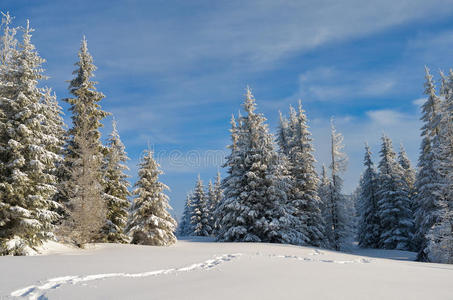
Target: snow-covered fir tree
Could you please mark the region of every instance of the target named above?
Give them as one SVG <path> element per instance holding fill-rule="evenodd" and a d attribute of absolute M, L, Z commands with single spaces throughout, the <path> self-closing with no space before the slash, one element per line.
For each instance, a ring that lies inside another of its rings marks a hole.
<path fill-rule="evenodd" d="M 191 199 L 193 198 L 192 193 L 188 193 L 186 197 L 186 200 L 183 213 L 181 219 L 180 223 L 178 224 L 178 228 L 177 232 L 179 236 L 192 236 L 193 234 L 193 227 L 191 223 L 192 211 Z"/>
<path fill-rule="evenodd" d="M 427 242 L 426 247 L 427 259 L 432 262 L 453 264 L 453 211 L 447 207 L 443 207 L 440 211 L 438 220 L 429 231 L 427 235 Z"/>
<path fill-rule="evenodd" d="M 453 264 L 453 154 L 453 99 L 449 98 L 453 96 L 450 91 L 446 99 L 442 119 L 443 124 L 440 128 L 441 139 L 439 156 L 441 159 L 437 162 L 439 165 L 439 171 L 444 180 L 443 184 L 442 195 L 443 201 L 437 204 L 436 216 L 436 221 L 432 227 L 427 231 L 426 238 L 426 247 L 424 250 L 428 261 L 432 262 Z"/>
<path fill-rule="evenodd" d="M 286 155 L 289 153 L 288 148 L 290 136 L 289 125 L 288 119 L 280 112 L 279 113 L 279 124 L 277 136 L 277 140 L 276 140 L 279 147 L 280 152 Z"/>
<path fill-rule="evenodd" d="M 199 175 L 192 196 L 191 203 L 192 209 L 191 224 L 193 228 L 193 232 L 195 236 L 209 236 L 212 231 L 210 216 L 208 197 L 205 192 L 202 180 Z"/>
<path fill-rule="evenodd" d="M 272 135 L 268 131 L 264 116 L 255 112 L 256 108 L 255 98 L 248 87 L 244 107 L 247 114 L 238 118 L 238 125 L 232 118 L 232 136 L 231 154 L 226 158 L 227 176 L 223 181 L 224 197 L 216 212 L 219 222 L 218 240 L 226 241 L 265 242 L 290 243 L 301 243 L 305 240 L 301 233 L 296 230 L 300 225 L 297 219 L 292 216 L 288 209 L 286 192 L 288 188 L 285 172 L 282 168 L 279 157 L 274 148 Z"/>
<path fill-rule="evenodd" d="M 129 159 L 126 154 L 124 145 L 121 140 L 117 128 L 115 119 L 112 124 L 113 129 L 108 139 L 108 150 L 103 163 L 103 168 L 105 187 L 105 193 L 104 195 L 106 203 L 107 214 L 106 218 L 107 222 L 103 228 L 103 236 L 107 242 L 117 242 L 124 243 L 128 241 L 128 237 L 125 233 L 125 227 L 127 223 L 130 204 L 128 198 L 130 195 L 129 189 L 130 185 L 127 180 L 128 176 L 124 172 L 130 169 L 125 165 Z"/>
<path fill-rule="evenodd" d="M 429 229 L 437 222 L 438 212 L 444 201 L 443 193 L 439 193 L 443 185 L 437 162 L 438 161 L 439 135 L 439 129 L 441 114 L 441 99 L 436 94 L 433 77 L 425 66 L 426 79 L 425 86 L 425 93 L 428 97 L 422 107 L 422 115 L 421 119 L 424 123 L 421 134 L 422 138 L 418 163 L 418 170 L 415 183 L 416 193 L 414 204 L 415 212 L 415 225 L 416 231 L 414 240 L 415 246 L 418 250 L 418 260 L 425 261 L 428 259 L 427 254 L 427 242 L 426 235 Z M 446 82 L 443 82 L 443 86 L 441 90 L 441 95 L 446 95 L 447 91 Z"/>
<path fill-rule="evenodd" d="M 92 150 L 99 169 L 95 171 L 99 182 L 104 185 L 103 181 L 102 162 L 107 149 L 101 144 L 101 134 L 99 130 L 102 125 L 101 121 L 109 114 L 101 109 L 99 102 L 105 97 L 102 93 L 96 90 L 96 86 L 97 82 L 91 80 L 97 67 L 93 63 L 93 59 L 88 50 L 86 37 L 82 39 L 80 50 L 78 54 L 79 60 L 76 64 L 77 68 L 73 73 L 77 76 L 69 82 L 69 90 L 73 97 L 64 99 L 64 101 L 70 104 L 70 109 L 72 122 L 72 126 L 68 132 L 68 140 L 65 153 L 64 169 L 61 173 L 61 184 L 59 190 L 58 199 L 60 203 L 67 203 L 69 200 L 68 196 L 74 188 L 70 180 L 70 174 L 74 163 L 78 158 L 78 146 L 76 139 L 86 138 Z"/>
<path fill-rule="evenodd" d="M 342 192 L 343 180 L 340 175 L 346 170 L 347 161 L 347 157 L 343 150 L 343 136 L 337 132 L 332 119 L 331 124 L 331 147 L 330 151 L 331 159 L 330 170 L 331 170 L 330 199 L 330 216 L 332 227 L 332 245 L 335 250 L 340 250 L 349 248 L 352 241 L 352 228 L 351 230 L 353 211 L 349 201 Z"/>
<path fill-rule="evenodd" d="M 377 194 L 379 186 L 378 176 L 372 158 L 372 154 L 369 146 L 365 145 L 365 153 L 364 162 L 365 170 L 362 175 L 360 182 L 360 192 L 358 202 L 359 219 L 358 230 L 358 241 L 360 247 L 371 248 L 378 248 L 380 245 L 380 224 L 378 204 L 378 198 Z"/>
<path fill-rule="evenodd" d="M 352 215 L 351 220 L 351 233 L 352 235 L 351 240 L 356 238 L 358 235 L 359 213 L 358 209 L 359 203 L 359 197 L 361 193 L 361 187 L 359 183 L 356 187 L 352 192 L 351 194 L 347 195 L 345 195 L 347 200 L 347 205 L 351 210 L 350 214 Z M 360 177 L 359 182 L 360 184 L 361 179 L 361 177 Z"/>
<path fill-rule="evenodd" d="M 403 178 L 409 188 L 410 193 L 411 197 L 411 201 L 414 192 L 414 188 L 415 180 L 416 173 L 408 157 L 405 149 L 403 145 L 401 143 L 400 148 L 400 150 L 398 154 L 398 161 L 400 165 L 403 169 L 404 170 L 404 174 Z"/>
<path fill-rule="evenodd" d="M 61 175 L 64 170 L 63 156 L 65 151 L 65 146 L 67 138 L 66 131 L 66 126 L 62 117 L 63 113 L 62 109 L 58 102 L 55 94 L 51 89 L 47 87 L 43 89 L 43 96 L 41 100 L 41 114 L 43 115 L 44 119 L 42 123 L 46 137 L 43 144 L 47 150 L 54 154 L 55 164 L 51 165 L 45 172 L 55 176 L 56 179 L 55 185 L 58 189 L 61 185 Z M 57 211 L 62 217 L 65 213 L 65 208 L 63 205 L 59 205 Z M 58 202 L 58 191 L 54 196 L 54 200 Z"/>
<path fill-rule="evenodd" d="M 48 171 L 53 169 L 60 158 L 46 147 L 46 141 L 51 137 L 46 134 L 45 124 L 46 118 L 41 114 L 43 106 L 41 101 L 44 96 L 43 91 L 36 86 L 45 78 L 41 65 L 45 62 L 38 54 L 31 40 L 33 30 L 28 23 L 23 29 L 23 39 L 18 49 L 10 52 L 7 61 L 8 67 L 2 69 L 0 76 L 2 103 L 2 110 L 4 114 L 4 123 L 2 122 L 0 158 L 1 158 L 0 207 L 0 254 L 23 255 L 29 253 L 43 241 L 53 236 L 51 223 L 57 220 L 58 215 L 55 211 L 59 205 L 52 199 L 57 190 L 55 185 L 56 177 Z"/>
<path fill-rule="evenodd" d="M 325 237 L 325 241 L 328 248 L 331 248 L 334 243 L 333 232 L 332 218 L 331 211 L 331 181 L 326 168 L 323 163 L 321 170 L 320 179 L 318 189 L 318 195 L 320 199 L 321 203 L 320 209 L 324 222 L 324 230 L 323 230 Z"/>
<path fill-rule="evenodd" d="M 403 145 L 404 144 L 400 144 L 400 150 L 398 154 L 398 161 L 403 170 L 403 180 L 405 181 L 408 192 L 410 203 L 410 207 L 413 215 L 413 219 L 415 223 L 415 216 L 416 206 L 415 202 L 416 192 L 415 188 L 416 172 L 411 163 L 408 157 L 405 149 Z M 414 237 L 416 229 L 414 225 L 413 230 L 413 238 L 410 246 L 410 250 L 417 251 L 417 247 L 415 243 Z"/>
<path fill-rule="evenodd" d="M 448 97 L 449 89 L 448 77 L 446 76 L 442 70 L 440 70 L 439 73 L 441 80 L 441 85 L 439 89 L 439 95 L 441 99 L 446 99 L 444 98 Z M 432 76 L 431 76 L 429 81 L 427 77 L 427 76 L 429 73 L 430 72 L 428 67 L 426 65 L 425 67 L 425 79 L 427 79 L 427 82 L 425 82 L 425 89 L 427 88 L 428 88 L 427 83 L 431 82 L 433 87 L 434 87 L 434 81 Z M 425 94 L 426 94 L 426 90 L 425 90 Z"/>
<path fill-rule="evenodd" d="M 152 151 L 147 150 L 139 165 L 139 170 L 138 172 L 139 178 L 136 184 L 133 193 L 136 197 L 132 209 L 131 217 L 127 228 L 129 233 L 132 237 L 132 243 L 137 244 L 161 246 L 166 246 L 176 243 L 176 238 L 174 234 L 177 224 L 168 211 L 171 208 L 169 204 L 169 197 L 163 192 L 169 188 L 159 180 L 159 176 L 163 173 L 160 169 L 159 164 L 154 160 Z"/>
<path fill-rule="evenodd" d="M 58 170 L 58 168 L 62 162 L 66 137 L 66 132 L 65 128 L 66 126 L 63 119 L 63 111 L 57 100 L 55 93 L 51 89 L 47 87 L 43 89 L 43 96 L 41 99 L 41 113 L 43 116 L 43 129 L 46 135 L 46 139 L 44 140 L 44 144 L 48 150 L 56 155 L 55 159 L 57 163 L 56 167 Z M 58 172 L 55 168 L 48 171 L 54 174 Z"/>
<path fill-rule="evenodd" d="M 17 50 L 17 44 L 18 42 L 16 38 L 17 28 L 11 28 L 12 17 L 7 12 L 6 14 L 2 12 L 2 17 L 0 27 L 2 34 L 0 40 L 0 100 L 1 98 L 0 105 L 0 149 L 5 149 L 7 146 L 8 139 L 4 133 L 6 129 L 7 119 L 7 109 L 8 102 L 2 99 L 11 99 L 14 97 L 15 90 L 13 82 L 14 66 L 12 58 Z M 3 164 L 0 160 L 0 175 L 3 174 Z"/>
<path fill-rule="evenodd" d="M 441 180 L 438 185 L 442 189 L 437 193 L 441 192 L 441 201 L 437 201 L 437 208 L 434 214 L 436 220 L 433 226 L 427 232 L 426 240 L 427 240 L 425 252 L 429 261 L 445 263 L 453 263 L 453 169 L 453 70 L 450 70 L 448 80 L 444 85 L 444 101 L 442 104 L 442 112 L 439 126 L 438 139 L 433 139 L 433 149 L 435 150 L 436 164 Z"/>
<path fill-rule="evenodd" d="M 216 197 L 215 193 L 214 186 L 211 180 L 210 179 L 208 183 L 207 194 L 207 206 L 209 221 L 209 225 L 211 229 L 211 233 L 215 232 L 214 231 L 215 225 L 215 220 L 214 213 L 216 206 Z"/>
<path fill-rule="evenodd" d="M 214 197 L 212 201 L 211 202 L 211 206 L 210 210 L 213 220 L 213 226 L 212 228 L 214 236 L 219 228 L 219 222 L 216 217 L 216 211 L 221 202 L 223 198 L 223 193 L 221 176 L 220 171 L 218 171 L 216 177 L 214 185 Z"/>
<path fill-rule="evenodd" d="M 408 187 L 404 179 L 404 171 L 398 162 L 390 139 L 385 134 L 382 138 L 382 147 L 380 153 L 381 159 L 379 163 L 379 179 L 380 185 L 378 191 L 379 216 L 381 225 L 380 247 L 387 249 L 393 249 L 408 250 L 410 249 L 413 236 L 412 232 L 413 228 L 413 217 L 409 192 Z"/>
<path fill-rule="evenodd" d="M 291 106 L 291 112 L 290 127 L 287 126 L 287 145 L 286 150 L 289 161 L 289 171 L 292 181 L 290 192 L 288 194 L 289 199 L 289 204 L 293 210 L 293 215 L 300 220 L 301 227 L 297 228 L 307 239 L 304 244 L 315 246 L 326 246 L 324 233 L 325 225 L 321 210 L 322 203 L 318 195 L 318 187 L 319 181 L 318 176 L 315 170 L 315 159 L 313 155 L 314 150 L 312 144 L 311 134 L 308 129 L 307 118 L 303 109 L 300 100 L 297 113 Z"/>

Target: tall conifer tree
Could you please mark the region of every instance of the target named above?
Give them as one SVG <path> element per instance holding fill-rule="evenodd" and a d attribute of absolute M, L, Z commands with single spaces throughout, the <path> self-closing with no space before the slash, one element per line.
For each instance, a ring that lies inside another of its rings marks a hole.
<path fill-rule="evenodd" d="M 176 238 L 174 234 L 177 224 L 168 211 L 171 208 L 168 202 L 170 198 L 163 192 L 169 188 L 159 181 L 159 176 L 163 173 L 160 169 L 159 164 L 154 160 L 152 151 L 147 150 L 139 165 L 139 179 L 135 185 L 133 193 L 136 197 L 133 204 L 131 217 L 128 226 L 128 231 L 132 237 L 132 244 L 139 244 L 161 246 L 166 246 L 176 243 Z"/>
<path fill-rule="evenodd" d="M 425 66 L 425 93 L 428 97 L 422 108 L 422 115 L 421 119 L 424 123 L 421 134 L 422 138 L 418 163 L 418 170 L 415 183 L 416 193 L 415 201 L 414 205 L 415 209 L 415 225 L 416 231 L 414 241 L 415 245 L 418 250 L 418 260 L 424 261 L 428 260 L 427 251 L 426 247 L 428 242 L 426 236 L 429 230 L 437 221 L 438 212 L 443 204 L 444 200 L 443 194 L 438 192 L 442 189 L 442 178 L 440 174 L 437 162 L 437 158 L 439 145 L 439 127 L 441 115 L 441 99 L 436 94 L 433 77 Z M 446 83 L 443 79 L 441 94 L 445 96 L 448 93 Z"/>
<path fill-rule="evenodd" d="M 56 192 L 55 176 L 48 171 L 54 169 L 58 161 L 58 156 L 46 147 L 46 141 L 50 138 L 45 129 L 46 118 L 41 114 L 43 106 L 41 101 L 44 96 L 43 90 L 37 87 L 38 83 L 45 78 L 41 65 L 45 62 L 38 54 L 31 40 L 33 29 L 27 24 L 23 31 L 23 38 L 18 50 L 11 51 L 7 60 L 8 67 L 6 72 L 2 72 L 0 80 L 2 85 L 1 89 L 2 105 L 5 121 L 1 136 L 2 144 L 0 156 L 2 161 L 2 176 L 0 186 L 1 195 L 0 204 L 0 253 L 5 254 L 23 255 L 29 253 L 44 240 L 52 237 L 52 222 L 59 218 L 55 211 L 58 206 L 53 197 Z"/>
<path fill-rule="evenodd" d="M 331 162 L 330 166 L 331 174 L 330 197 L 331 219 L 333 237 L 332 238 L 332 245 L 335 250 L 341 250 L 350 247 L 352 231 L 351 226 L 353 213 L 348 201 L 342 192 L 343 178 L 342 180 L 341 175 L 346 169 L 347 161 L 347 157 L 343 150 L 343 136 L 337 132 L 332 119 L 331 124 Z"/>
<path fill-rule="evenodd" d="M 205 192 L 202 180 L 201 180 L 199 175 L 197 181 L 195 188 L 193 192 L 191 201 L 192 209 L 191 223 L 193 227 L 194 233 L 197 236 L 209 236 L 212 232 L 209 208 L 209 201 L 208 197 Z M 213 193 L 212 186 L 212 182 L 210 187 Z"/>
<path fill-rule="evenodd" d="M 315 170 L 315 159 L 313 155 L 314 150 L 312 144 L 311 134 L 308 129 L 307 118 L 303 109 L 300 100 L 297 113 L 291 106 L 291 116 L 289 129 L 287 129 L 287 150 L 289 161 L 289 173 L 292 179 L 291 191 L 289 194 L 289 204 L 294 210 L 294 216 L 300 220 L 301 228 L 297 229 L 308 238 L 304 243 L 305 244 L 316 246 L 326 246 L 324 232 L 325 223 L 321 211 L 321 201 L 318 195 L 318 190 L 319 180 Z"/>
<path fill-rule="evenodd" d="M 126 154 L 124 145 L 121 140 L 117 128 L 115 119 L 112 124 L 113 129 L 108 139 L 108 150 L 104 160 L 103 172 L 105 177 L 105 195 L 107 214 L 107 222 L 103 229 L 103 237 L 110 242 L 127 242 L 128 238 L 124 231 L 127 223 L 130 204 L 128 198 L 130 195 L 128 188 L 131 186 L 127 180 L 128 176 L 124 172 L 130 169 L 125 165 L 129 159 Z"/>
<path fill-rule="evenodd" d="M 216 196 L 214 186 L 211 180 L 210 179 L 208 183 L 207 194 L 207 208 L 208 212 L 209 224 L 211 228 L 211 233 L 213 233 L 215 226 L 215 221 L 214 212 L 216 205 Z"/>
<path fill-rule="evenodd" d="M 331 181 L 328 174 L 327 170 L 324 164 L 323 164 L 321 169 L 320 180 L 318 188 L 318 194 L 320 198 L 321 202 L 321 207 L 320 205 L 321 212 L 324 222 L 324 228 L 325 242 L 327 247 L 329 248 L 333 247 L 334 242 L 333 233 L 332 215 L 331 214 L 332 210 L 331 205 L 332 207 L 331 198 Z"/>
<path fill-rule="evenodd" d="M 222 201 L 223 199 L 223 191 L 221 181 L 221 176 L 220 171 L 218 171 L 214 185 L 214 200 L 211 206 L 211 212 L 213 219 L 213 224 L 212 231 L 213 229 L 213 234 L 216 235 L 219 228 L 219 221 L 217 218 L 216 213 L 217 209 Z"/>
<path fill-rule="evenodd" d="M 415 174 L 415 170 L 414 170 L 405 150 L 404 146 L 401 143 L 400 147 L 400 150 L 398 154 L 398 161 L 404 172 L 404 179 L 409 189 L 410 194 L 411 198 L 411 202 L 414 195 Z"/>
<path fill-rule="evenodd" d="M 380 152 L 381 160 L 379 163 L 379 178 L 380 186 L 378 192 L 379 215 L 381 223 L 381 229 L 380 246 L 386 249 L 392 249 L 409 250 L 412 242 L 413 218 L 408 188 L 404 178 L 404 170 L 397 161 L 396 154 L 393 149 L 391 140 L 386 136 L 382 136 L 382 147 Z"/>
<path fill-rule="evenodd" d="M 102 110 L 99 103 L 105 96 L 95 88 L 97 83 L 92 80 L 96 67 L 93 63 L 93 59 L 88 50 L 86 37 L 82 39 L 80 50 L 78 54 L 79 60 L 76 64 L 77 68 L 73 73 L 76 77 L 70 81 L 69 90 L 73 97 L 64 99 L 70 106 L 72 125 L 68 132 L 68 143 L 66 149 L 64 165 L 66 170 L 61 174 L 62 182 L 59 193 L 58 198 L 60 202 L 65 203 L 69 201 L 69 195 L 75 187 L 71 184 L 70 175 L 74 163 L 79 157 L 78 150 L 79 146 L 76 140 L 86 139 L 89 146 L 92 150 L 96 163 L 97 169 L 95 169 L 97 181 L 103 185 L 103 180 L 102 163 L 107 149 L 101 144 L 101 134 L 99 130 L 103 125 L 101 121 L 110 114 Z"/>
<path fill-rule="evenodd" d="M 247 115 L 239 117 L 238 124 L 232 121 L 232 139 L 233 143 L 230 147 L 231 153 L 227 158 L 228 175 L 224 181 L 224 198 L 217 210 L 220 221 L 219 240 L 225 241 L 299 243 L 305 239 L 295 228 L 299 227 L 298 220 L 292 216 L 288 211 L 286 194 L 287 190 L 286 180 L 277 154 L 272 143 L 273 139 L 269 132 L 263 116 L 255 112 L 256 108 L 255 98 L 248 87 L 244 107 Z"/>
<path fill-rule="evenodd" d="M 441 194 L 441 199 L 436 204 L 436 210 L 432 213 L 435 219 L 433 226 L 427 231 L 425 252 L 428 260 L 434 262 L 453 263 L 453 162 L 453 70 L 450 70 L 449 75 L 443 84 L 444 94 L 443 92 L 444 100 L 441 106 L 441 115 L 438 130 L 437 138 L 433 139 L 433 148 L 436 160 L 435 166 L 436 166 L 441 179 L 438 183 L 439 190 L 436 191 Z"/>
<path fill-rule="evenodd" d="M 360 214 L 359 219 L 358 238 L 359 246 L 367 248 L 378 248 L 380 245 L 380 224 L 378 204 L 378 198 L 377 194 L 379 186 L 378 177 L 372 158 L 372 154 L 369 146 L 366 144 L 364 161 L 365 169 L 360 182 L 359 207 Z"/>
<path fill-rule="evenodd" d="M 186 196 L 186 200 L 183 213 L 182 216 L 181 221 L 178 225 L 178 229 L 177 231 L 180 236 L 189 236 L 193 235 L 193 228 L 191 224 L 192 210 L 191 200 L 192 198 L 192 193 L 190 193 Z"/>
<path fill-rule="evenodd" d="M 290 154 L 289 153 L 288 149 L 290 136 L 288 119 L 287 118 L 283 116 L 281 112 L 279 112 L 279 124 L 277 136 L 277 143 L 279 147 L 280 152 L 286 155 Z"/>

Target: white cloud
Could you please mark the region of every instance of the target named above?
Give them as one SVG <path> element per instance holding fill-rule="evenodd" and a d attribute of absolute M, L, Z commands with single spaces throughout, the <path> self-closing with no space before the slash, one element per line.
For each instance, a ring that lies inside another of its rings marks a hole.
<path fill-rule="evenodd" d="M 102 65 L 107 66 L 113 72 L 145 72 L 164 73 L 190 69 L 201 64 L 212 64 L 217 68 L 220 61 L 228 61 L 229 65 L 222 65 L 219 71 L 259 69 L 271 67 L 280 60 L 293 54 L 306 52 L 328 43 L 342 41 L 368 35 L 393 26 L 403 24 L 424 17 L 442 17 L 453 10 L 448 0 L 414 1 L 405 0 L 401 1 L 381 0 L 372 4 L 358 0 L 344 0 L 341 4 L 331 1 L 288 1 L 255 0 L 222 2 L 214 6 L 209 3 L 205 5 L 182 5 L 181 10 L 169 11 L 167 7 L 153 2 L 148 3 L 139 1 L 135 3 L 135 10 L 126 8 L 127 4 L 110 5 L 87 11 L 83 5 L 74 7 L 73 12 L 65 14 L 62 21 L 61 11 L 66 10 L 52 2 L 35 7 L 32 11 L 35 15 L 33 21 L 39 24 L 40 33 L 47 36 L 47 42 L 55 46 L 52 52 L 56 55 L 68 55 L 83 34 L 87 34 L 90 45 L 100 59 Z M 64 28 L 48 25 L 59 23 L 64 24 Z"/>
<path fill-rule="evenodd" d="M 360 97 L 372 97 L 385 95 L 395 90 L 398 85 L 399 75 L 393 72 L 368 72 L 367 76 L 363 76 L 362 72 L 342 70 L 332 67 L 319 67 L 307 71 L 299 75 L 299 90 L 289 97 L 284 101 L 294 101 L 294 99 L 302 98 L 305 101 L 311 101 L 315 100 L 322 101 L 335 101 Z"/>
<path fill-rule="evenodd" d="M 426 97 L 424 98 L 419 98 L 412 101 L 412 102 L 415 106 L 419 106 L 418 107 L 423 105 L 426 101 L 427 99 Z"/>
<path fill-rule="evenodd" d="M 392 110 L 387 109 L 385 110 L 378 110 L 365 112 L 372 121 L 377 123 L 377 124 L 385 126 L 390 125 L 394 126 L 402 122 L 407 118 L 409 118 L 407 116 L 399 112 Z"/>

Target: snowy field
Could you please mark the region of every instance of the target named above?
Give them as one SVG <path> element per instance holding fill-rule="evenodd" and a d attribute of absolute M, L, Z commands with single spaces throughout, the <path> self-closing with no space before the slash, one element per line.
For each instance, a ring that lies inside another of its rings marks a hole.
<path fill-rule="evenodd" d="M 112 244 L 89 245 L 87 249 L 80 250 L 52 243 L 46 246 L 45 255 L 25 257 L 0 257 L 0 299 L 192 299 L 422 299 L 453 299 L 453 266 L 412 262 L 414 254 L 410 252 L 377 250 L 356 250 L 353 255 L 313 248 L 274 244 L 234 243 L 215 243 L 208 240 L 183 240 L 171 247 L 158 247 Z"/>

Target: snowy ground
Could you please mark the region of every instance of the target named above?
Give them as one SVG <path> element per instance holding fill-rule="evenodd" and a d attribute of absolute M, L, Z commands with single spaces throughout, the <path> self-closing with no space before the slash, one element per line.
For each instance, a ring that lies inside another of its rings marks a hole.
<path fill-rule="evenodd" d="M 338 253 L 315 248 L 273 244 L 215 243 L 204 240 L 182 240 L 172 247 L 157 247 L 109 244 L 90 245 L 85 251 L 55 244 L 46 245 L 45 255 L 28 257 L 0 257 L 0 299 L 210 299 L 440 299 L 453 299 L 453 266 L 412 262 L 414 253 L 399 251 L 359 250 L 353 254 Z"/>

